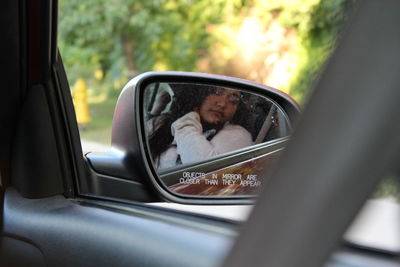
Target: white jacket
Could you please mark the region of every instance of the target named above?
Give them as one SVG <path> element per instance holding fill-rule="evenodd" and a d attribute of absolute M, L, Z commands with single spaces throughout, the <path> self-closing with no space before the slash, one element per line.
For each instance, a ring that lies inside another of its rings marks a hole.
<path fill-rule="evenodd" d="M 182 164 L 191 163 L 208 159 L 212 157 L 252 145 L 252 138 L 250 133 L 241 126 L 228 123 L 209 141 L 206 136 L 207 134 L 203 133 L 203 129 L 200 121 L 200 117 L 198 113 L 193 111 L 188 113 L 175 121 L 171 126 L 171 131 L 174 139 L 169 148 L 160 155 L 156 163 L 158 169 L 162 169 L 174 166 L 181 163 L 178 160 L 178 155 Z"/>

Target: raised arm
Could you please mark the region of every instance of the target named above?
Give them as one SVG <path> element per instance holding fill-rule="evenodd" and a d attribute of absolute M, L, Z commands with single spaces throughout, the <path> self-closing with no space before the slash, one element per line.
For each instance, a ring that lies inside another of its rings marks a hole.
<path fill-rule="evenodd" d="M 180 156 L 182 163 L 187 163 L 205 160 L 214 156 L 252 145 L 252 141 L 251 134 L 241 126 L 235 125 L 225 125 L 209 142 L 203 134 L 203 129 L 200 120 L 200 115 L 196 112 L 190 112 L 175 121 L 171 126 L 172 135 L 174 136 L 174 142 L 177 146 L 177 152 Z"/>

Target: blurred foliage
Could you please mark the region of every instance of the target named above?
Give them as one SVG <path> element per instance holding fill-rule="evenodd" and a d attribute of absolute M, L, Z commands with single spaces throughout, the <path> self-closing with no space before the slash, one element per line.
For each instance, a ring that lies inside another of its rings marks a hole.
<path fill-rule="evenodd" d="M 291 85 L 293 96 L 301 101 L 304 101 L 304 97 L 309 93 L 313 83 L 322 69 L 323 65 L 330 55 L 334 48 L 340 35 L 340 30 L 345 19 L 345 8 L 353 2 L 353 0 L 341 0 L 327 1 L 322 0 L 317 5 L 313 5 L 308 19 L 305 24 L 298 23 L 299 34 L 301 41 L 302 47 L 300 55 L 301 59 L 297 72 L 293 77 Z"/>
<path fill-rule="evenodd" d="M 215 41 L 212 48 L 211 59 L 208 63 L 212 72 L 235 76 L 252 80 L 275 87 L 288 93 L 301 103 L 304 99 L 325 62 L 335 46 L 342 23 L 345 18 L 345 8 L 353 0 L 290 0 L 286 1 L 278 0 L 263 1 L 259 0 L 245 1 L 235 16 L 226 13 L 223 23 L 214 28 Z"/>
<path fill-rule="evenodd" d="M 399 174 L 390 174 L 386 176 L 385 176 L 375 192 L 374 193 L 372 197 L 375 198 L 381 198 L 394 197 L 399 203 L 400 201 L 400 193 Z"/>
<path fill-rule="evenodd" d="M 224 5 L 222 0 L 112 0 L 69 0 L 60 2 L 59 40 L 60 48 L 68 73 L 69 79 L 72 84 L 80 77 L 84 77 L 92 87 L 108 91 L 113 88 L 119 91 L 127 80 L 138 73 L 151 70 L 182 70 L 193 71 L 198 57 L 207 50 L 209 43 L 209 36 L 206 32 L 207 26 L 213 23 L 220 23 L 220 14 Z M 102 74 L 95 77 L 96 72 Z"/>
<path fill-rule="evenodd" d="M 85 79 L 91 89 L 88 95 L 117 95 L 128 79 L 141 72 L 152 70 L 175 70 L 211 72 L 242 77 L 262 82 L 267 82 L 289 93 L 301 102 L 326 59 L 334 46 L 340 24 L 344 19 L 344 6 L 353 0 L 272 0 L 266 1 L 256 0 L 69 0 L 60 2 L 59 43 L 71 85 L 80 77 Z M 273 22 L 277 22 L 283 30 L 282 35 L 261 40 L 264 35 L 273 32 Z M 241 65 L 243 56 L 249 53 L 261 52 L 253 58 L 259 62 L 249 62 L 247 67 Z M 274 41 L 278 43 L 272 52 L 264 49 Z"/>
<path fill-rule="evenodd" d="M 88 100 L 93 121 L 89 123 L 81 133 L 84 138 L 104 136 L 100 141 L 109 140 L 113 108 L 109 103 L 115 103 L 120 91 L 128 80 L 139 73 L 152 70 L 174 70 L 207 72 L 239 77 L 266 84 L 287 92 L 299 102 L 303 102 L 324 63 L 335 46 L 341 24 L 345 17 L 344 8 L 354 0 L 209 0 L 60 0 L 59 13 L 59 45 L 72 91 L 76 87 L 78 79 L 83 78 L 88 86 Z"/>

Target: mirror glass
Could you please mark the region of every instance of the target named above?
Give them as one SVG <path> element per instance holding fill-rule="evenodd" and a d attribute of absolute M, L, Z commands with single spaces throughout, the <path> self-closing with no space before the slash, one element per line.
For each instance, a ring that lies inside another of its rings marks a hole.
<path fill-rule="evenodd" d="M 236 88 L 231 88 L 206 84 L 188 83 L 158 83 L 150 83 L 144 90 L 144 127 L 148 150 L 155 170 L 160 179 L 168 189 L 176 193 L 195 196 L 242 196 L 255 195 L 262 185 L 260 177 L 261 172 L 276 161 L 290 132 L 290 123 L 282 109 L 271 99 Z"/>

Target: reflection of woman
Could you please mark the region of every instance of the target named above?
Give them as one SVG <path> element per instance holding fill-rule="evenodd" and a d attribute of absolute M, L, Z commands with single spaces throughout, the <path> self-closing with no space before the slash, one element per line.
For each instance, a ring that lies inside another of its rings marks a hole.
<path fill-rule="evenodd" d="M 186 85 L 174 85 L 175 97 L 174 103 L 171 107 L 171 111 L 167 114 L 158 116 L 149 121 L 149 144 L 153 159 L 157 169 L 167 168 L 172 166 L 204 160 L 214 156 L 252 145 L 252 139 L 251 135 L 244 127 L 244 118 L 247 114 L 245 104 L 241 101 L 242 95 L 238 90 L 224 88 L 220 88 L 196 85 L 194 89 L 180 88 Z"/>

